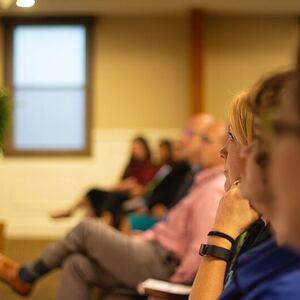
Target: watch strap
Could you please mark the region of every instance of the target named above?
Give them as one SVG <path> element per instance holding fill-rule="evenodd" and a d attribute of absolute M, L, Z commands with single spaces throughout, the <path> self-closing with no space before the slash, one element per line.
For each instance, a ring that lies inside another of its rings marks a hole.
<path fill-rule="evenodd" d="M 229 241 L 232 245 L 233 247 L 235 242 L 235 241 L 232 237 L 225 233 L 218 231 L 210 231 L 208 234 L 208 236 L 217 236 L 225 239 Z"/>
<path fill-rule="evenodd" d="M 206 244 L 201 244 L 200 248 L 199 253 L 201 256 L 208 256 L 220 259 L 225 261 L 228 262 L 231 260 L 232 254 L 231 250 L 229 250 L 225 248 L 219 246 Z"/>

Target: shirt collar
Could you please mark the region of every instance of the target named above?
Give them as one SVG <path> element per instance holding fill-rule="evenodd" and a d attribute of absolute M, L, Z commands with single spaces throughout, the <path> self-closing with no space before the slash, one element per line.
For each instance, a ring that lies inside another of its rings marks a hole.
<path fill-rule="evenodd" d="M 193 175 L 200 171 L 201 170 L 201 166 L 197 165 L 191 165 L 190 168 L 191 172 Z"/>
<path fill-rule="evenodd" d="M 224 172 L 224 168 L 223 164 L 218 166 L 206 169 L 202 169 L 196 176 L 195 181 L 197 184 L 201 183 L 204 181 L 206 181 L 215 178 L 215 177 L 220 175 Z"/>

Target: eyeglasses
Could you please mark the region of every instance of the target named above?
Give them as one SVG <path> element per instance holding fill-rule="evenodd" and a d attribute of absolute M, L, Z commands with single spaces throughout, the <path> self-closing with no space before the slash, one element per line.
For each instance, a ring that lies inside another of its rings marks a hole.
<path fill-rule="evenodd" d="M 202 135 L 201 138 L 202 142 L 206 144 L 211 144 L 212 142 L 212 141 L 208 136 L 204 135 Z"/>
<path fill-rule="evenodd" d="M 210 138 L 209 136 L 201 134 L 197 132 L 190 129 L 186 129 L 185 131 L 184 129 L 184 135 L 187 137 L 191 138 L 195 136 L 199 137 L 199 138 L 203 143 L 210 144 L 213 142 Z"/>
<path fill-rule="evenodd" d="M 195 136 L 201 136 L 199 137 L 203 136 L 199 133 L 191 129 L 185 129 L 183 133 L 184 135 L 185 136 L 189 138 L 191 138 Z"/>
<path fill-rule="evenodd" d="M 272 123 L 272 129 L 275 135 L 280 136 L 287 135 L 292 135 L 296 136 L 300 138 L 300 125 L 294 125 L 285 123 L 277 120 Z"/>
<path fill-rule="evenodd" d="M 183 135 L 187 137 L 192 137 L 196 134 L 195 133 L 194 131 L 189 129 L 185 129 L 183 132 Z"/>

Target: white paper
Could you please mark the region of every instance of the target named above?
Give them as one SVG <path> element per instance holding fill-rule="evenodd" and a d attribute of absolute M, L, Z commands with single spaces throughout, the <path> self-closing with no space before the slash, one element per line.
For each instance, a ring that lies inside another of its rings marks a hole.
<path fill-rule="evenodd" d="M 191 291 L 191 286 L 184 285 L 180 284 L 177 284 L 159 280 L 153 279 L 148 279 L 146 280 L 140 284 L 138 288 L 139 292 L 143 292 L 146 289 L 150 289 L 159 291 L 172 294 L 184 295 L 188 295 Z"/>

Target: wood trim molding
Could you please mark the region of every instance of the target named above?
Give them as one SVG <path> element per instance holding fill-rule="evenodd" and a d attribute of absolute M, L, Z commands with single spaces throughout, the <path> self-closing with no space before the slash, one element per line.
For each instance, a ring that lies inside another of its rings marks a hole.
<path fill-rule="evenodd" d="M 5 223 L 1 221 L 0 222 L 0 252 L 3 253 L 4 251 L 5 235 Z"/>
<path fill-rule="evenodd" d="M 12 55 L 13 49 L 13 43 L 12 39 L 14 27 L 18 25 L 63 25 L 67 24 L 76 25 L 81 25 L 85 26 L 87 34 L 86 55 L 86 78 L 85 91 L 86 95 L 85 114 L 85 147 L 80 150 L 66 150 L 64 151 L 48 149 L 50 150 L 19 150 L 14 147 L 13 142 L 13 134 L 14 126 L 12 116 L 11 117 L 11 123 L 6 136 L 4 147 L 4 153 L 6 156 L 21 157 L 46 157 L 51 156 L 56 157 L 60 156 L 64 157 L 83 156 L 91 156 L 92 149 L 91 145 L 92 117 L 93 105 L 91 89 L 92 85 L 93 49 L 93 25 L 95 21 L 94 17 L 35 17 L 28 16 L 26 17 L 5 17 L 1 18 L 2 23 L 4 26 L 4 51 L 3 55 L 4 67 L 4 80 L 5 86 L 9 88 L 10 96 L 12 100 L 12 108 L 13 106 L 14 93 L 13 78 L 13 59 Z"/>
<path fill-rule="evenodd" d="M 203 72 L 204 50 L 203 51 L 204 44 L 204 21 L 205 15 L 202 10 L 192 10 L 190 18 L 191 26 L 191 112 L 192 114 L 204 111 L 204 102 L 203 98 L 204 90 L 203 92 L 204 86 L 203 82 L 204 78 Z"/>

